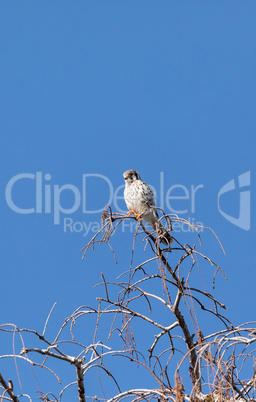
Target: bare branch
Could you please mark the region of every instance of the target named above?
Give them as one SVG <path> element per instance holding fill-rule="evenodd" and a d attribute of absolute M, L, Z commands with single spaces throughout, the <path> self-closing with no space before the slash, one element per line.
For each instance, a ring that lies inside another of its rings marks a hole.
<path fill-rule="evenodd" d="M 11 400 L 15 402 L 19 402 L 18 398 L 15 395 L 13 391 L 13 386 L 11 380 L 9 380 L 9 384 L 7 384 L 0 372 L 0 382 L 3 386 L 5 390 L 8 394 L 10 396 Z"/>

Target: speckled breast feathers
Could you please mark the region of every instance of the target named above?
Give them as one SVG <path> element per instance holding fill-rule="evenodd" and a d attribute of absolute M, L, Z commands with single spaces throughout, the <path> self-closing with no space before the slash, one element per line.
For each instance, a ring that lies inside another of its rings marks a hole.
<path fill-rule="evenodd" d="M 124 197 L 127 207 L 130 212 L 134 212 L 136 215 L 140 215 L 143 220 L 144 220 L 152 227 L 160 233 L 163 244 L 170 244 L 172 238 L 163 226 L 159 221 L 159 217 L 155 205 L 154 193 L 148 185 L 140 179 L 140 177 L 137 171 L 131 169 L 126 171 L 125 171 L 123 175 L 125 180 L 125 184 Z"/>

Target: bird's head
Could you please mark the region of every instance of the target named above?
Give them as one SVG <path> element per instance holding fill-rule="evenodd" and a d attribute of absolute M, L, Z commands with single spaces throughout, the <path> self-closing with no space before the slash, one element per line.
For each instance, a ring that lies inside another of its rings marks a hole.
<path fill-rule="evenodd" d="M 140 180 L 140 176 L 139 176 L 138 172 L 132 169 L 128 170 L 123 173 L 124 180 L 125 178 L 125 183 L 128 184 L 128 185 L 137 180 Z"/>

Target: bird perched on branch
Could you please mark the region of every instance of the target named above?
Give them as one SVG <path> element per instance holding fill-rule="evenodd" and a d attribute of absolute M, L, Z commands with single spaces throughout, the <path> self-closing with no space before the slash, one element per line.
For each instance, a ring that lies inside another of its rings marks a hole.
<path fill-rule="evenodd" d="M 146 183 L 141 180 L 139 175 L 137 171 L 131 169 L 124 172 L 123 175 L 125 180 L 125 184 L 124 197 L 127 207 L 129 211 L 129 215 L 133 213 L 137 219 L 141 218 L 147 222 L 156 232 L 160 238 L 161 242 L 168 247 L 173 241 L 172 237 L 164 227 L 160 221 L 155 204 L 154 195 L 152 190 Z"/>

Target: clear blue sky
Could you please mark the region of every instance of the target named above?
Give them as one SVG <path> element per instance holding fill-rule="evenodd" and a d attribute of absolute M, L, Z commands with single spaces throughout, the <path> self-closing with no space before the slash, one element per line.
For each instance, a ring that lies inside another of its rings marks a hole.
<path fill-rule="evenodd" d="M 255 319 L 255 270 L 254 266 L 255 228 L 255 156 L 256 46 L 255 1 L 195 1 L 187 3 L 176 1 L 78 1 L 6 2 L 1 4 L 0 19 L 1 33 L 0 37 L 1 183 L 1 323 L 15 323 L 19 328 L 28 327 L 42 331 L 44 321 L 54 302 L 58 302 L 51 328 L 56 330 L 59 324 L 80 305 L 93 304 L 98 291 L 92 287 L 100 281 L 100 272 L 112 280 L 129 265 L 132 233 L 120 233 L 115 245 L 120 260 L 117 266 L 106 246 L 91 254 L 82 263 L 80 250 L 88 241 L 92 232 L 85 236 L 85 226 L 96 227 L 101 213 L 90 211 L 100 209 L 110 201 L 113 208 L 125 209 L 124 201 L 115 197 L 122 194 L 122 189 L 112 197 L 111 193 L 123 184 L 122 172 L 131 168 L 138 170 L 142 178 L 154 187 L 164 207 L 182 211 L 181 216 L 212 227 L 219 237 L 226 251 L 225 257 L 214 238 L 207 233 L 203 234 L 203 251 L 220 264 L 228 277 L 228 282 L 219 277 L 213 294 L 228 306 L 227 316 L 236 324 Z M 24 389 L 20 391 L 13 361 L 0 361 L 0 373 L 14 381 L 16 393 L 35 392 L 38 388 L 32 371 L 23 372 Z M 0 354 L 11 353 L 12 340 L 0 333 Z M 226 217 L 218 210 L 218 194 L 222 187 L 234 178 L 235 190 L 221 194 L 220 207 Z M 196 241 L 192 234 L 176 233 L 177 238 L 189 243 Z M 38 213 L 20 213 L 15 208 L 36 208 Z M 184 199 L 165 199 L 168 190 L 169 196 L 184 195 Z M 193 188 L 200 185 L 193 202 Z M 238 188 L 238 177 L 246 172 L 239 183 L 244 187 Z M 58 212 L 62 209 L 73 208 L 69 213 Z M 240 190 L 247 191 L 245 198 L 240 197 Z M 45 190 L 50 196 L 45 204 Z M 249 190 L 251 198 L 251 209 L 248 200 Z M 37 181 L 37 204 L 35 195 Z"/>

